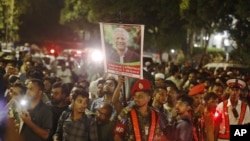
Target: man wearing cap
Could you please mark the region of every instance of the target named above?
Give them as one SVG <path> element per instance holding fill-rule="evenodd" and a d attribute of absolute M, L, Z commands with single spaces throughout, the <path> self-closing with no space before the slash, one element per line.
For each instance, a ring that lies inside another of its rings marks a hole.
<path fill-rule="evenodd" d="M 240 94 L 242 90 L 246 87 L 246 83 L 243 81 L 239 79 L 228 79 L 226 83 L 229 88 L 229 98 L 226 100 L 220 103 L 219 104 L 216 109 L 217 112 L 215 112 L 219 115 L 215 120 L 216 124 L 215 131 L 215 140 L 218 141 L 229 141 L 230 135 L 230 125 L 240 125 L 250 123 L 250 116 L 249 106 L 245 103 L 239 99 Z"/>
<path fill-rule="evenodd" d="M 118 117 L 119 121 L 116 125 L 114 133 L 114 139 L 117 141 L 123 141 L 121 140 L 128 141 L 146 141 L 166 139 L 165 138 L 160 128 L 159 123 L 158 117 L 159 119 L 159 113 L 158 113 L 154 110 L 150 109 L 149 105 L 148 104 L 151 98 L 151 86 L 149 81 L 145 79 L 141 79 L 136 82 L 133 87 L 131 93 L 133 97 L 133 100 L 135 104 L 132 108 L 128 109 L 129 108 L 124 108 L 121 112 Z"/>
<path fill-rule="evenodd" d="M 204 105 L 202 104 L 203 96 L 205 93 L 205 86 L 202 82 L 201 84 L 196 85 L 190 89 L 189 93 L 188 94 L 193 100 L 193 102 L 192 107 L 193 105 L 192 113 L 192 117 L 194 125 L 193 134 L 195 140 L 203 140 L 204 138 L 204 131 L 203 133 L 204 124 L 203 119 Z"/>
<path fill-rule="evenodd" d="M 157 73 L 155 74 L 154 83 L 156 88 L 161 87 L 165 87 L 165 82 L 164 78 L 165 80 L 165 75 L 162 73 Z"/>

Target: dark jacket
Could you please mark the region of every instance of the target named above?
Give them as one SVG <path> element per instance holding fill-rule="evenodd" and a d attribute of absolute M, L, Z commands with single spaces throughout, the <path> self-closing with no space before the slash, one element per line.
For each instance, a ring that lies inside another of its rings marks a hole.
<path fill-rule="evenodd" d="M 192 122 L 190 116 L 182 116 L 184 117 L 180 117 L 180 118 L 177 122 L 175 126 L 175 141 L 191 141 L 193 140 L 192 131 L 193 127 Z"/>

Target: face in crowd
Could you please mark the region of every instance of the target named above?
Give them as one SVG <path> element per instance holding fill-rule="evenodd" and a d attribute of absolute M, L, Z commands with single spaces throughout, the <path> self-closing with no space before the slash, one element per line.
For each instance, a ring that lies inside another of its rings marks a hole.
<path fill-rule="evenodd" d="M 51 102 L 53 105 L 57 105 L 61 102 L 65 100 L 66 96 L 67 95 L 62 94 L 62 90 L 61 87 L 55 87 L 57 88 L 52 88 L 51 93 Z"/>
<path fill-rule="evenodd" d="M 167 102 L 167 96 L 168 98 L 167 90 L 162 88 L 159 88 L 155 90 L 154 95 L 154 99 L 158 102 L 163 105 L 164 104 Z"/>
<path fill-rule="evenodd" d="M 32 100 L 37 100 L 41 98 L 43 92 L 42 88 L 40 88 L 37 82 L 35 82 L 29 81 L 27 85 L 27 89 L 26 93 L 28 97 Z"/>
<path fill-rule="evenodd" d="M 105 103 L 101 105 L 99 109 L 97 109 L 97 120 L 99 124 L 107 123 L 109 120 L 111 116 L 112 112 L 113 109 L 111 105 L 107 103 Z"/>
<path fill-rule="evenodd" d="M 143 106 L 147 105 L 151 98 L 150 94 L 148 93 L 150 92 L 144 91 L 137 91 L 136 93 L 135 91 L 134 97 L 133 97 L 135 105 L 139 107 L 143 107 Z"/>
<path fill-rule="evenodd" d="M 113 94 L 114 91 L 116 87 L 116 85 L 114 81 L 114 80 L 109 79 L 105 81 L 103 88 L 103 93 L 108 94 Z"/>
<path fill-rule="evenodd" d="M 75 99 L 73 97 L 72 102 L 73 111 L 79 113 L 84 113 L 87 107 L 88 107 L 88 103 L 89 101 L 88 97 L 85 97 L 81 95 L 77 95 Z"/>
<path fill-rule="evenodd" d="M 239 88 L 230 87 L 229 90 L 229 94 L 231 102 L 232 101 L 238 101 L 241 91 L 241 89 Z"/>

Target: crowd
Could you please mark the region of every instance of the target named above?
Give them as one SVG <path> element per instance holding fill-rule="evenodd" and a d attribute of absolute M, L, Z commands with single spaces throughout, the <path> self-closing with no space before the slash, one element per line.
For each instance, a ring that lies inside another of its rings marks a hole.
<path fill-rule="evenodd" d="M 122 141 L 147 141 L 145 140 L 163 141 L 229 141 L 229 125 L 246 124 L 250 123 L 249 94 L 248 90 L 250 81 L 248 74 L 240 72 L 239 70 L 227 70 L 215 73 L 205 69 L 195 69 L 190 66 L 181 66 L 173 63 L 163 64 L 148 64 L 144 69 L 144 79 L 138 79 L 131 84 L 132 86 L 129 92 L 130 96 L 125 98 L 124 92 L 127 86 L 125 80 L 130 78 L 105 73 L 94 81 L 88 80 L 82 76 L 74 77 L 72 70 L 63 64 L 54 75 L 40 64 L 32 61 L 32 56 L 29 56 L 24 59 L 22 64 L 19 68 L 14 61 L 6 61 L 0 60 L 0 68 L 1 112 L 6 114 L 6 118 L 1 116 L 1 135 L 4 141 L 40 141 L 44 140 L 53 141 Z"/>

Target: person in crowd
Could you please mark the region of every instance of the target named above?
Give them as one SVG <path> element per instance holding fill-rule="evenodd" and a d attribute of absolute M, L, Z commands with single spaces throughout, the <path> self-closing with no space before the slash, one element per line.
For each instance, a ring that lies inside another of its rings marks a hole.
<path fill-rule="evenodd" d="M 218 119 L 214 120 L 216 121 L 215 134 L 215 140 L 218 141 L 229 141 L 230 135 L 230 125 L 239 125 L 246 124 L 250 123 L 250 110 L 248 105 L 244 102 L 239 99 L 240 94 L 244 89 L 246 87 L 246 83 L 242 80 L 237 78 L 235 79 L 230 79 L 226 81 L 226 83 L 229 89 L 229 98 L 219 103 L 216 109 L 218 116 L 219 114 Z"/>
<path fill-rule="evenodd" d="M 27 85 L 28 82 L 32 79 L 37 79 L 41 81 L 43 81 L 43 76 L 44 78 L 42 71 L 37 69 L 33 69 L 29 70 L 26 74 L 26 79 L 25 84 Z M 49 103 L 50 101 L 49 97 L 45 94 L 44 89 L 43 92 L 42 99 L 44 103 Z"/>
<path fill-rule="evenodd" d="M 57 77 L 61 78 L 64 83 L 67 83 L 72 82 L 71 77 L 72 77 L 72 73 L 70 69 L 66 67 L 66 62 L 62 62 L 60 65 L 61 67 L 60 68 L 56 70 L 56 77 Z"/>
<path fill-rule="evenodd" d="M 197 71 L 195 70 L 190 70 L 190 72 L 188 74 L 188 78 L 183 84 L 182 90 L 187 91 L 189 91 L 190 86 L 191 82 L 193 83 L 197 83 L 197 78 L 196 80 L 197 75 Z"/>
<path fill-rule="evenodd" d="M 53 115 L 53 127 L 51 131 L 51 135 L 49 141 L 52 141 L 53 139 L 52 137 L 55 132 L 56 132 L 58 120 L 64 110 L 68 109 L 69 100 L 68 102 L 69 97 L 70 89 L 68 85 L 69 85 L 68 83 L 58 82 L 57 82 L 52 85 L 51 96 L 51 108 Z"/>
<path fill-rule="evenodd" d="M 195 140 L 203 140 L 204 138 L 203 134 L 204 136 L 203 130 L 201 130 L 204 126 L 203 118 L 204 106 L 203 101 L 203 97 L 206 92 L 205 91 L 205 85 L 202 83 L 195 86 L 190 90 L 188 94 L 193 100 L 193 104 L 191 112 L 191 114 L 193 122 L 193 129 L 194 127 L 193 133 Z"/>
<path fill-rule="evenodd" d="M 52 86 L 56 81 L 57 80 L 53 77 L 48 76 L 43 78 L 43 82 L 45 87 L 44 88 L 44 92 L 47 96 L 49 99 L 50 101 L 51 99 L 51 94 Z"/>
<path fill-rule="evenodd" d="M 20 115 L 22 108 L 21 110 L 22 104 L 21 106 L 21 101 L 26 92 L 26 88 L 24 84 L 20 81 L 19 82 L 15 82 L 14 84 L 10 86 L 9 91 L 10 100 L 8 102 L 6 106 L 6 108 L 8 111 L 8 117 L 12 119 L 13 119 L 14 123 L 15 123 L 16 131 L 19 132 L 19 127 L 21 123 L 21 120 Z"/>
<path fill-rule="evenodd" d="M 165 87 L 165 75 L 162 73 L 156 73 L 154 76 L 154 86 L 155 88 L 160 87 Z"/>
<path fill-rule="evenodd" d="M 21 127 L 21 135 L 24 137 L 25 141 L 40 141 L 47 140 L 49 136 L 50 132 L 52 128 L 52 113 L 48 106 L 44 103 L 43 104 L 42 98 L 44 87 L 44 86 L 41 80 L 35 79 L 30 79 L 28 83 L 27 84 L 27 90 L 26 94 L 27 98 L 27 105 L 25 106 L 24 104 L 23 109 L 23 110 L 20 116 L 24 124 Z"/>
<path fill-rule="evenodd" d="M 152 103 L 151 105 L 154 110 L 158 112 L 159 112 L 160 117 L 159 121 L 160 119 L 160 125 L 161 129 L 168 139 L 168 128 L 167 130 L 169 123 L 168 116 L 169 116 L 168 112 L 165 108 L 164 110 L 164 105 L 167 101 L 168 97 L 168 95 L 167 91 L 165 87 L 161 88 L 155 88 L 153 94 L 153 98 Z"/>
<path fill-rule="evenodd" d="M 214 132 L 215 126 L 214 117 L 216 109 L 217 106 L 219 102 L 219 99 L 218 94 L 217 96 L 214 92 L 210 92 L 206 94 L 205 93 L 204 100 L 204 126 L 202 130 L 204 130 L 204 141 L 214 141 L 215 137 L 214 139 Z"/>
<path fill-rule="evenodd" d="M 167 101 L 164 105 L 164 108 L 167 112 L 167 122 L 168 120 L 166 127 L 165 125 L 166 129 L 165 128 L 164 132 L 169 140 L 171 141 L 173 136 L 172 137 L 173 131 L 173 129 L 177 120 L 177 114 L 175 104 L 176 106 L 177 99 L 181 92 L 178 89 L 175 84 L 170 80 L 166 80 L 166 84 L 167 96 L 168 96 Z"/>
<path fill-rule="evenodd" d="M 180 70 L 178 66 L 176 65 L 172 65 L 170 68 L 170 73 L 169 71 L 170 75 L 167 79 L 166 77 L 166 80 L 171 80 L 174 84 L 175 82 L 175 84 L 179 90 L 181 87 L 182 82 L 180 78 Z"/>
<path fill-rule="evenodd" d="M 10 100 L 11 100 L 12 95 L 11 97 L 10 93 L 11 95 L 10 91 L 10 87 L 15 83 L 21 80 L 20 79 L 17 75 L 10 75 L 9 78 L 7 86 L 7 88 L 4 93 L 4 96 L 7 102 Z"/>
<path fill-rule="evenodd" d="M 215 82 L 213 83 L 212 84 L 209 89 L 209 92 L 212 92 L 216 94 L 219 98 L 219 102 L 223 101 L 224 99 L 225 101 L 224 90 L 224 85 L 220 84 L 222 83 Z"/>
<path fill-rule="evenodd" d="M 21 67 L 22 68 L 23 66 L 24 70 L 24 71 L 19 74 L 20 79 L 24 84 L 26 82 L 27 76 L 27 72 L 33 69 L 34 69 L 34 62 L 30 59 L 26 60 L 25 61 Z"/>
<path fill-rule="evenodd" d="M 99 141 L 114 141 L 113 134 L 113 133 L 115 126 L 115 122 L 110 120 L 112 114 L 113 108 L 110 103 L 104 103 L 100 105 L 99 109 L 97 109 L 96 114 L 96 119 L 95 119 L 97 124 L 98 128 L 97 127 L 98 137 Z"/>
<path fill-rule="evenodd" d="M 75 83 L 76 84 L 70 83 L 64 83 L 69 85 L 66 86 L 68 86 L 70 91 L 69 100 L 69 105 L 70 103 L 69 107 L 71 107 L 71 105 L 72 97 L 75 92 L 75 91 L 79 90 L 84 91 L 86 91 L 85 88 L 84 88 L 81 86 Z"/>
<path fill-rule="evenodd" d="M 92 119 L 86 115 L 85 110 L 87 109 L 89 102 L 89 93 L 83 90 L 78 89 L 73 92 L 72 96 L 71 105 L 71 109 L 69 110 L 64 111 L 61 115 L 58 121 L 58 124 L 56 132 L 53 137 L 54 141 L 80 141 L 84 140 L 93 141 L 98 141 L 98 135 L 96 122 Z"/>
<path fill-rule="evenodd" d="M 123 28 L 119 27 L 117 28 L 115 28 L 113 32 L 114 50 L 112 50 L 108 57 L 109 61 L 114 62 L 114 61 L 120 63 L 137 62 L 141 61 L 140 60 L 140 55 L 134 51 L 130 50 L 128 46 L 128 44 L 130 39 L 129 35 L 130 36 L 127 30 Z"/>
<path fill-rule="evenodd" d="M 178 117 L 178 119 L 174 129 L 174 135 L 173 133 L 174 139 L 171 140 L 173 141 L 193 141 L 193 137 L 192 133 L 193 129 L 193 123 L 189 113 L 192 108 L 193 103 L 193 99 L 186 94 L 181 94 L 177 99 L 176 105 L 175 106 L 177 111 Z"/>
<path fill-rule="evenodd" d="M 103 89 L 103 85 L 104 87 L 105 80 L 99 80 L 97 83 L 97 97 L 100 98 L 104 96 Z"/>
<path fill-rule="evenodd" d="M 112 106 L 114 106 L 112 102 L 113 95 L 116 87 L 117 87 L 117 81 L 114 77 L 110 77 L 106 79 L 104 84 L 103 89 L 104 96 L 100 98 L 95 99 L 91 104 L 90 106 L 90 110 L 95 113 L 98 108 L 99 108 L 102 103 L 107 102 L 112 104 Z M 114 108 L 113 115 L 111 118 L 115 118 L 116 112 Z"/>
<path fill-rule="evenodd" d="M 166 138 L 160 128 L 159 120 L 157 120 L 159 117 L 159 113 L 149 107 L 149 102 L 151 99 L 152 94 L 152 90 L 151 85 L 149 81 L 145 79 L 139 79 L 133 86 L 131 94 L 133 95 L 133 99 L 135 104 L 132 108 L 129 109 L 125 108 L 120 112 L 119 117 L 118 115 L 119 120 L 116 125 L 114 132 L 114 140 L 117 141 L 122 141 L 122 140 L 126 141 L 143 140 L 141 141 L 152 140 L 162 140 L 166 139 Z"/>

